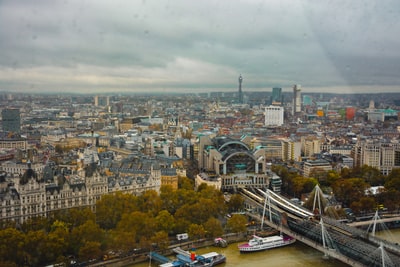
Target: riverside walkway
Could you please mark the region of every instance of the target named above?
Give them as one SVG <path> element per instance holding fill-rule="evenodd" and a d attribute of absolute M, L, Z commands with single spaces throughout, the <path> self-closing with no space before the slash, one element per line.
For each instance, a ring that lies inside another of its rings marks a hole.
<path fill-rule="evenodd" d="M 400 266 L 400 249 L 398 245 L 378 238 L 370 235 L 366 232 L 324 216 L 316 216 L 310 211 L 269 190 L 267 192 L 255 191 L 251 192 L 243 188 L 242 194 L 245 198 L 246 205 L 252 208 L 253 212 L 246 214 L 256 219 L 262 221 L 263 223 L 295 238 L 299 241 L 320 251 L 327 257 L 334 258 L 352 266 Z"/>

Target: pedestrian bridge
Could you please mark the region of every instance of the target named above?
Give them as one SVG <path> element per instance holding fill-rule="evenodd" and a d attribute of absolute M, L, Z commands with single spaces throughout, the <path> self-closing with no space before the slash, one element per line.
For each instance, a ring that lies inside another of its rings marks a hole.
<path fill-rule="evenodd" d="M 352 266 L 400 266 L 400 246 L 396 244 L 378 238 L 368 232 L 337 221 L 319 214 L 315 214 L 301 206 L 294 203 L 280 195 L 268 190 L 264 192 L 258 189 L 250 190 L 242 188 L 241 193 L 245 200 L 247 206 L 251 207 L 252 212 L 246 214 L 286 234 L 293 236 L 299 241 L 304 243 L 322 252 L 324 256 L 334 258 Z"/>

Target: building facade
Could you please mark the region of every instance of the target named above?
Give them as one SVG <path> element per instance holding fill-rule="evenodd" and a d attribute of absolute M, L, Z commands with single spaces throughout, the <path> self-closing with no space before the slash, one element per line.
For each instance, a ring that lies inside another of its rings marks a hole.
<path fill-rule="evenodd" d="M 279 106 L 268 106 L 270 107 L 265 107 L 265 126 L 282 126 L 284 122 L 284 108 Z"/>
<path fill-rule="evenodd" d="M 207 173 L 201 177 L 208 177 L 212 176 L 221 179 L 221 190 L 226 191 L 235 191 L 239 188 L 251 187 L 258 188 L 267 188 L 269 185 L 269 178 L 266 172 L 265 150 L 262 146 L 251 149 L 251 138 L 244 136 L 239 140 L 233 139 L 226 136 L 220 136 L 211 138 L 210 136 L 201 136 L 199 142 L 201 145 L 199 148 L 199 163 L 200 173 Z"/>

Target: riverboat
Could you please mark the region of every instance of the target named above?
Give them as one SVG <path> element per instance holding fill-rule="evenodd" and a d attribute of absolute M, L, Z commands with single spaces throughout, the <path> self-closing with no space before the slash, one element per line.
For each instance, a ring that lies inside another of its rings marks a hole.
<path fill-rule="evenodd" d="M 212 266 L 217 266 L 215 265 L 221 264 L 225 262 L 226 262 L 226 256 L 222 254 L 215 252 L 210 252 L 201 255 L 197 257 L 203 260 L 203 261 L 212 263 Z"/>
<path fill-rule="evenodd" d="M 226 262 L 226 256 L 222 254 L 215 252 L 209 252 L 204 254 L 198 255 L 197 255 L 193 252 L 186 251 L 178 247 L 173 249 L 173 250 L 177 255 L 178 261 L 182 262 L 188 266 L 191 264 L 195 264 L 192 266 L 215 266 L 222 263 Z"/>
<path fill-rule="evenodd" d="M 284 246 L 289 245 L 295 242 L 295 240 L 293 237 L 285 235 L 277 235 L 265 237 L 261 237 L 254 235 L 252 239 L 250 239 L 247 243 L 243 244 L 241 244 L 238 246 L 240 253 L 261 251 L 269 249 L 276 248 Z"/>

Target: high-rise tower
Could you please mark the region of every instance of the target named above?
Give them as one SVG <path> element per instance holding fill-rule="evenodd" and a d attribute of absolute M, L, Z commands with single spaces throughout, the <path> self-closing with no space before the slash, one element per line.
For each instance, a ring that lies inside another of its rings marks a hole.
<path fill-rule="evenodd" d="M 293 88 L 293 100 L 292 115 L 294 115 L 299 112 L 301 112 L 301 85 L 294 85 Z"/>
<path fill-rule="evenodd" d="M 242 83 L 243 79 L 241 75 L 240 75 L 238 80 L 239 82 L 239 87 L 238 98 L 238 102 L 239 104 L 243 104 L 243 96 L 242 87 Z"/>
<path fill-rule="evenodd" d="M 281 88 L 276 87 L 272 88 L 272 94 L 270 103 L 271 105 L 275 105 L 279 106 L 283 104 L 283 101 L 282 88 Z"/>

